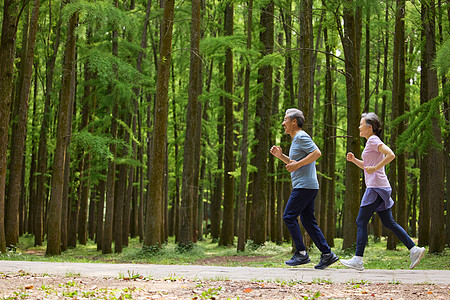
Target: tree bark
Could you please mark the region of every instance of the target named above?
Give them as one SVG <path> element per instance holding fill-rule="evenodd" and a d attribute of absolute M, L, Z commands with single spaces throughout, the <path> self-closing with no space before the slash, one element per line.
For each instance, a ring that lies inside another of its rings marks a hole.
<path fill-rule="evenodd" d="M 311 93 L 314 93 L 311 89 L 311 69 L 313 41 L 312 30 L 312 0 L 300 0 L 300 13 L 299 17 L 300 29 L 299 45 L 302 50 L 300 50 L 299 67 L 298 92 L 298 108 L 303 111 L 306 120 L 303 129 L 312 136 L 313 124 L 311 105 Z"/>
<path fill-rule="evenodd" d="M 270 118 L 272 91 L 272 66 L 263 66 L 258 71 L 258 82 L 263 84 L 263 91 L 261 96 L 257 100 L 256 107 L 255 138 L 258 142 L 253 149 L 255 156 L 255 164 L 257 171 L 254 175 L 253 197 L 250 236 L 256 245 L 264 245 L 267 236 L 266 227 L 267 205 L 268 171 L 267 163 L 269 144 Z M 262 9 L 260 20 L 262 30 L 260 34 L 260 40 L 263 46 L 262 56 L 273 54 L 274 38 L 274 5 L 273 1 L 269 1 Z"/>
<path fill-rule="evenodd" d="M 3 7 L 3 19 L 0 46 L 0 207 L 5 207 L 5 198 L 7 159 L 7 152 L 9 133 L 9 127 L 11 100 L 12 83 L 14 72 L 15 47 L 17 28 L 17 22 L 19 15 L 19 5 L 18 1 L 5 1 Z M 6 246 L 4 220 L 5 218 L 4 209 L 0 209 L 0 252 L 6 253 Z"/>
<path fill-rule="evenodd" d="M 229 97 L 225 96 L 225 141 L 224 164 L 224 202 L 223 219 L 220 239 L 218 244 L 225 246 L 233 244 L 234 230 L 234 178 L 231 174 L 234 170 L 235 161 L 233 152 L 234 150 L 233 142 L 234 138 L 234 133 L 233 100 Z M 232 51 L 229 47 L 226 51 L 225 66 L 225 92 L 231 95 L 233 94 L 233 55 Z M 225 35 L 229 36 L 233 36 L 234 8 L 232 3 L 227 3 L 225 10 Z"/>
<path fill-rule="evenodd" d="M 39 15 L 40 0 L 34 0 L 33 8 L 31 18 L 29 24 L 29 33 L 24 55 L 25 60 L 22 62 L 21 77 L 22 81 L 20 90 L 17 94 L 18 98 L 18 114 L 17 123 L 14 123 L 12 134 L 13 139 L 11 145 L 11 162 L 9 178 L 9 191 L 6 212 L 5 224 L 7 228 L 6 235 L 6 243 L 9 245 L 17 245 L 19 237 L 19 206 L 21 191 L 23 159 L 25 144 L 27 124 L 29 99 L 34 59 L 34 54 Z"/>
<path fill-rule="evenodd" d="M 77 14 L 73 14 L 69 19 L 68 30 L 68 36 L 66 44 L 65 57 L 63 68 L 63 81 L 62 86 L 58 120 L 57 139 L 53 169 L 52 184 L 52 191 L 48 209 L 48 238 L 46 255 L 57 255 L 61 254 L 61 224 L 62 202 L 64 179 L 64 168 L 66 156 L 67 136 L 69 121 L 71 108 L 70 108 L 73 84 L 72 83 L 74 71 L 76 39 L 75 36 L 75 30 L 78 18 Z"/>
<path fill-rule="evenodd" d="M 360 148 L 359 123 L 361 116 L 360 112 L 359 77 L 358 71 L 359 67 L 359 40 L 357 40 L 358 23 L 356 20 L 356 10 L 350 6 L 354 5 L 352 0 L 347 0 L 344 5 L 344 35 L 341 36 L 345 57 L 346 85 L 347 97 L 347 132 L 348 136 L 347 145 L 347 152 L 352 152 L 359 158 L 361 153 Z M 356 240 L 356 226 L 354 225 L 358 212 L 360 199 L 360 169 L 352 163 L 346 162 L 346 168 L 344 214 L 344 221 L 343 250 L 352 247 Z"/>
<path fill-rule="evenodd" d="M 443 251 L 445 247 L 445 238 L 443 238 L 445 220 L 444 213 L 444 158 L 442 150 L 432 145 L 428 147 L 429 159 L 429 178 L 428 185 L 429 190 L 430 228 L 429 251 L 433 253 L 439 253 Z M 426 101 L 430 101 L 438 96 L 438 83 L 437 72 L 433 65 L 433 61 L 436 55 L 435 16 L 435 0 L 422 3 L 422 19 L 425 36 L 425 44 L 423 53 L 425 66 L 423 72 L 427 73 L 427 78 L 425 90 Z M 440 113 L 437 108 L 432 119 L 433 137 L 437 145 L 442 145 L 442 133 L 437 117 Z"/>
<path fill-rule="evenodd" d="M 153 128 L 153 139 L 152 146 L 153 154 L 150 162 L 151 172 L 149 179 L 150 188 L 147 206 L 144 245 L 148 247 L 161 247 L 162 243 L 161 229 L 162 223 L 163 184 L 164 180 L 164 164 L 166 153 L 167 118 L 168 114 L 168 84 L 170 75 L 170 71 L 172 50 L 172 36 L 174 17 L 174 0 L 166 0 L 164 8 L 160 52 L 160 56 L 158 65 L 158 69 L 155 104 L 155 119 Z"/>

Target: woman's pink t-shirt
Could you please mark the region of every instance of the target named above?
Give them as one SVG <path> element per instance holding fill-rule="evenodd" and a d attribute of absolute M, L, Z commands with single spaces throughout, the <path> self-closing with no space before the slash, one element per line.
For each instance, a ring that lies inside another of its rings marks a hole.
<path fill-rule="evenodd" d="M 364 167 L 377 165 L 380 161 L 384 159 L 385 155 L 378 150 L 379 146 L 384 144 L 378 136 L 373 135 L 368 138 L 366 145 L 362 154 L 362 158 L 364 163 Z M 384 166 L 372 174 L 367 173 L 364 169 L 365 181 L 367 188 L 371 188 L 390 187 L 390 184 L 386 175 Z"/>

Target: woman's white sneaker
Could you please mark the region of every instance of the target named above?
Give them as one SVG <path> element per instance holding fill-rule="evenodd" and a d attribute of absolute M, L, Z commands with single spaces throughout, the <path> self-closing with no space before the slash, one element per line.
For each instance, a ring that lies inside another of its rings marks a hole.
<path fill-rule="evenodd" d="M 349 268 L 355 269 L 359 271 L 363 271 L 364 269 L 363 262 L 355 256 L 351 257 L 353 258 L 347 260 L 341 259 L 340 262 L 345 266 Z"/>
<path fill-rule="evenodd" d="M 412 269 L 417 266 L 420 261 L 424 255 L 425 251 L 426 251 L 424 247 L 418 247 L 414 246 L 414 247 L 410 249 L 410 253 L 411 263 L 409 268 Z"/>

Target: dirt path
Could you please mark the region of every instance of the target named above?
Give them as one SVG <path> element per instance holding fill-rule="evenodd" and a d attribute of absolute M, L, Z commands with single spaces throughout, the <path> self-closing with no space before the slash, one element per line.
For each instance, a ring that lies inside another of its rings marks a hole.
<path fill-rule="evenodd" d="M 84 299 L 124 299 L 128 298 L 137 299 L 251 299 L 255 298 L 270 299 L 361 299 L 365 298 L 386 299 L 405 299 L 409 298 L 434 299 L 450 299 L 450 271 L 444 270 L 435 271 L 429 270 L 366 270 L 362 272 L 344 269 L 331 268 L 324 270 L 316 270 L 312 268 L 267 268 L 164 265 L 63 263 L 0 261 L 0 299 L 59 299 L 63 298 Z"/>

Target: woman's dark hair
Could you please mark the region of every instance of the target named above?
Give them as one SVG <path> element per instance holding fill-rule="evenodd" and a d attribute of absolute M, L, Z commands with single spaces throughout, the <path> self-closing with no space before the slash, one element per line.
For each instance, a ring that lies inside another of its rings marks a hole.
<path fill-rule="evenodd" d="M 381 123 L 378 116 L 374 113 L 370 113 L 372 112 L 368 113 L 364 113 L 362 114 L 362 118 L 364 118 L 367 125 L 371 125 L 374 133 L 375 134 L 379 137 L 380 137 L 382 131 L 381 127 Z"/>
<path fill-rule="evenodd" d="M 285 115 L 291 120 L 297 119 L 297 124 L 299 128 L 302 128 L 305 121 L 305 119 L 302 111 L 298 109 L 294 108 L 289 108 L 291 109 L 287 109 Z"/>

